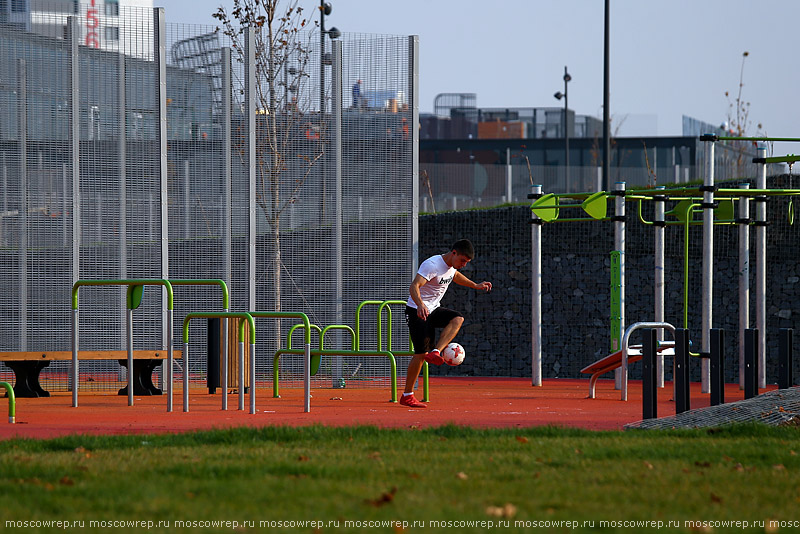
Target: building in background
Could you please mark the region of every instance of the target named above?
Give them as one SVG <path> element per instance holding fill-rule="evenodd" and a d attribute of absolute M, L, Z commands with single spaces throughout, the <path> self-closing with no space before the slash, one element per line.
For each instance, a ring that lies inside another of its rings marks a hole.
<path fill-rule="evenodd" d="M 140 9 L 153 8 L 153 0 L 0 0 L 0 25 L 53 38 L 62 39 L 66 36 L 68 16 L 78 16 L 82 44 L 88 47 L 109 50 L 119 50 L 120 44 L 130 37 L 124 28 L 149 30 L 152 25 L 148 18 L 144 21 L 149 27 L 141 28 Z M 138 24 L 131 24 L 135 20 Z"/>
<path fill-rule="evenodd" d="M 422 211 L 437 211 L 490 206 L 513 202 L 525 202 L 531 185 L 538 184 L 547 192 L 583 192 L 600 190 L 603 136 L 601 119 L 576 113 L 569 109 L 549 107 L 483 108 L 477 106 L 477 96 L 472 93 L 443 93 L 434 98 L 434 114 L 420 114 L 420 204 Z M 694 181 L 701 179 L 705 163 L 705 155 L 699 137 L 702 133 L 725 134 L 721 128 L 684 116 L 684 131 L 682 136 L 657 136 L 655 116 L 635 116 L 633 128 L 622 128 L 627 116 L 612 125 L 611 160 L 611 182 L 624 181 L 630 187 L 648 187 Z M 715 153 L 717 180 L 735 179 L 754 172 L 752 159 L 756 154 L 751 142 L 719 142 Z M 569 150 L 565 141 L 565 131 L 569 137 Z"/>

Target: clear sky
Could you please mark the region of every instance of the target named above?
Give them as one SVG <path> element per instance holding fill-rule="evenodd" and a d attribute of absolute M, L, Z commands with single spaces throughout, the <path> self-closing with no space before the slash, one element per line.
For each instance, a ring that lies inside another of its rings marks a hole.
<path fill-rule="evenodd" d="M 742 99 L 751 103 L 749 134 L 756 134 L 759 122 L 769 136 L 800 137 L 800 61 L 796 35 L 800 20 L 800 0 L 611 0 L 611 93 L 610 108 L 614 124 L 622 122 L 621 134 L 681 135 L 681 118 L 683 114 L 717 125 L 726 121 L 738 90 L 743 52 L 749 52 L 744 64 Z M 569 105 L 578 114 L 602 117 L 604 0 L 329 0 L 334 8 L 325 23 L 344 32 L 420 36 L 420 112 L 431 112 L 436 94 L 448 92 L 476 93 L 478 107 L 563 107 L 552 94 L 563 89 L 564 66 L 570 68 Z M 154 5 L 165 8 L 167 21 L 215 25 L 211 15 L 221 5 L 230 8 L 233 0 L 154 0 Z M 800 153 L 800 144 L 779 144 L 774 154 Z M 301 5 L 310 10 L 320 5 L 316 0 L 301 0 Z"/>

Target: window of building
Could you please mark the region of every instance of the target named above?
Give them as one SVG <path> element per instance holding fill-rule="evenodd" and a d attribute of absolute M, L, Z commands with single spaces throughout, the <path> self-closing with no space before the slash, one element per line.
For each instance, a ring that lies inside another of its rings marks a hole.
<path fill-rule="evenodd" d="M 118 0 L 106 0 L 104 6 L 105 4 L 105 16 L 119 16 L 119 4 Z"/>
<path fill-rule="evenodd" d="M 105 41 L 119 41 L 119 27 L 107 26 L 105 28 Z"/>
<path fill-rule="evenodd" d="M 23 13 L 27 11 L 27 0 L 11 0 L 11 11 L 17 13 Z"/>

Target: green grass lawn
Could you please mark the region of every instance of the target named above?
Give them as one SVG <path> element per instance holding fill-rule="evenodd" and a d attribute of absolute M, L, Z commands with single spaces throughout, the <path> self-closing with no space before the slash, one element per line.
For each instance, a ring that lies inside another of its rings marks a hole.
<path fill-rule="evenodd" d="M 742 532 L 742 527 L 725 528 L 721 521 L 748 521 L 752 532 L 790 532 L 789 521 L 800 527 L 800 433 L 799 429 L 747 425 L 718 430 L 674 431 L 595 432 L 553 428 L 482 430 L 450 426 L 421 430 L 381 430 L 370 427 L 248 428 L 174 435 L 76 436 L 47 440 L 11 440 L 0 442 L 0 475 L 4 495 L 0 508 L 5 531 L 137 531 L 268 532 L 401 532 L 405 521 L 405 532 L 439 531 L 484 532 L 491 525 L 501 531 L 640 531 L 630 521 L 662 521 L 662 531 L 709 532 Z M 39 525 L 48 519 L 70 522 L 49 528 Z M 697 528 L 686 521 L 710 522 Z M 557 523 L 574 520 L 576 528 Z M 231 523 L 214 527 L 212 521 Z"/>

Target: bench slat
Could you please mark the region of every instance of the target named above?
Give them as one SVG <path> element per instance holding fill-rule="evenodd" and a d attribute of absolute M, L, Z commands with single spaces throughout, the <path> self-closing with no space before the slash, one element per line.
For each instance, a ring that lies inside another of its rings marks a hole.
<path fill-rule="evenodd" d="M 0 352 L 0 361 L 45 361 L 68 360 L 72 359 L 72 351 L 21 351 L 19 352 Z M 78 360 L 122 360 L 127 359 L 128 355 L 127 351 L 123 350 L 106 350 L 88 351 L 78 350 Z M 133 359 L 167 359 L 167 350 L 133 350 Z M 182 350 L 173 350 L 173 359 L 180 359 L 182 355 Z"/>

